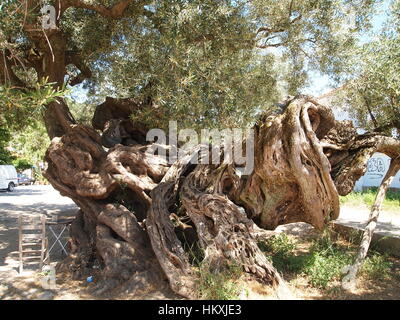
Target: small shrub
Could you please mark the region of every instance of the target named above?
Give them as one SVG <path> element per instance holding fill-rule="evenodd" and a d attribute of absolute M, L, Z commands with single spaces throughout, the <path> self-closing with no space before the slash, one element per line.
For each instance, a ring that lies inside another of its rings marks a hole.
<path fill-rule="evenodd" d="M 359 230 L 353 229 L 352 228 L 349 232 L 347 237 L 345 237 L 351 246 L 352 245 L 359 246 L 362 240 L 363 236 L 363 232 Z"/>
<path fill-rule="evenodd" d="M 341 271 L 344 266 L 348 265 L 351 260 L 351 256 L 343 252 L 339 251 L 314 251 L 311 255 L 309 260 L 304 269 L 304 273 L 308 275 L 310 279 L 310 282 L 313 286 L 325 289 L 328 287 L 329 283 L 336 279 L 339 279 L 341 275 Z"/>
<path fill-rule="evenodd" d="M 340 279 L 342 268 L 351 262 L 352 258 L 352 254 L 348 250 L 337 245 L 332 239 L 330 230 L 326 229 L 318 239 L 313 241 L 308 254 L 299 255 L 295 255 L 296 243 L 285 234 L 281 234 L 260 245 L 260 248 L 267 253 L 275 267 L 282 272 L 287 271 L 307 275 L 312 286 L 318 287 L 323 289 L 327 288 L 330 282 L 336 279 Z"/>
<path fill-rule="evenodd" d="M 286 235 L 286 234 L 282 233 L 278 235 L 270 238 L 266 241 L 261 242 L 259 243 L 259 247 L 262 251 L 271 253 L 275 254 L 279 254 L 283 256 L 286 256 L 292 253 L 296 248 L 296 244 L 294 240 L 290 238 Z"/>
<path fill-rule="evenodd" d="M 349 243 L 342 243 L 334 239 L 334 234 L 327 228 L 319 238 L 313 241 L 307 254 L 295 255 L 296 242 L 285 234 L 281 234 L 269 239 L 265 242 L 259 243 L 260 248 L 278 271 L 283 272 L 292 272 L 298 274 L 307 275 L 311 285 L 318 288 L 333 290 L 331 283 L 342 278 L 342 271 L 345 266 L 353 263 L 362 234 L 356 233 L 349 235 Z M 387 255 L 381 255 L 372 251 L 365 261 L 360 273 L 373 280 L 383 280 L 389 278 L 392 264 L 389 260 Z"/>
<path fill-rule="evenodd" d="M 391 269 L 393 264 L 388 259 L 388 255 L 382 255 L 378 253 L 374 252 L 372 255 L 366 258 L 363 265 L 361 269 L 361 273 L 367 277 L 373 280 L 384 280 L 389 278 Z"/>
<path fill-rule="evenodd" d="M 21 172 L 27 169 L 31 169 L 33 166 L 31 162 L 29 160 L 21 158 L 20 158 L 13 160 L 13 164 L 18 172 Z"/>
<path fill-rule="evenodd" d="M 291 272 L 300 272 L 303 268 L 306 262 L 307 258 L 305 255 L 299 256 L 295 255 L 294 252 L 296 249 L 296 241 L 282 233 L 263 242 L 259 242 L 259 246 L 262 251 L 266 253 L 267 258 L 271 261 L 273 265 L 278 271 L 282 272 L 286 271 Z"/>
<path fill-rule="evenodd" d="M 313 286 L 325 289 L 328 287 L 329 283 L 341 277 L 341 270 L 352 261 L 353 255 L 349 250 L 338 245 L 332 240 L 330 231 L 326 229 L 319 239 L 315 240 L 310 249 L 310 256 L 304 268 L 304 273 L 308 275 Z"/>

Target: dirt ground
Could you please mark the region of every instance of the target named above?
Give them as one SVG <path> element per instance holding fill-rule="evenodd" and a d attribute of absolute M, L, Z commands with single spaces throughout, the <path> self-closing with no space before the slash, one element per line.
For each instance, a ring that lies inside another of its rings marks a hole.
<path fill-rule="evenodd" d="M 68 198 L 63 197 L 50 186 L 28 186 L 24 187 L 18 187 L 14 193 L 0 192 L 0 300 L 63 300 L 98 299 L 90 294 L 90 289 L 94 286 L 96 281 L 90 283 L 83 279 L 76 281 L 71 280 L 67 274 L 56 274 L 56 288 L 51 290 L 43 288 L 41 281 L 44 277 L 36 267 L 25 269 L 22 274 L 18 274 L 18 215 L 23 214 L 33 215 L 38 213 L 45 214 L 51 221 L 53 214 L 61 218 L 73 217 L 77 210 L 76 205 Z M 296 299 L 400 299 L 400 281 L 388 282 L 372 282 L 368 280 L 361 280 L 359 289 L 350 295 L 339 290 L 321 291 L 310 286 L 306 277 L 292 277 L 288 275 L 284 275 L 288 281 Z M 158 290 L 154 288 L 139 295 L 132 294 L 121 296 L 110 296 L 109 299 L 177 299 L 169 290 Z M 247 284 L 251 294 L 241 299 L 276 299 L 269 289 L 254 281 L 249 281 Z M 315 231 L 307 226 L 296 228 L 280 228 L 286 232 L 291 234 L 306 245 L 308 237 L 315 235 Z M 56 245 L 57 251 L 52 251 L 51 258 L 52 265 L 65 257 Z M 400 274 L 400 260 L 395 259 L 394 264 Z M 48 237 L 51 245 L 54 241 L 54 236 L 48 231 Z M 393 222 L 393 216 L 389 215 L 391 222 Z M 352 209 L 346 209 L 346 215 Z M 67 240 L 67 232 L 63 240 Z"/>

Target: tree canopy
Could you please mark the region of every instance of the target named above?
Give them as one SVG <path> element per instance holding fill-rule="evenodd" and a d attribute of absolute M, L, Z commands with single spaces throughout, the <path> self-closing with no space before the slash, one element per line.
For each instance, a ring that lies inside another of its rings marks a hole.
<path fill-rule="evenodd" d="M 340 96 L 351 116 L 358 121 L 358 125 L 363 128 L 370 131 L 380 131 L 391 134 L 393 128 L 398 131 L 394 133 L 400 135 L 400 24 L 399 20 L 400 10 L 400 1 L 393 1 L 387 14 L 388 18 L 383 28 L 373 35 L 374 40 L 363 44 L 355 49 L 354 54 L 348 61 L 348 68 L 345 68 L 345 73 L 343 77 L 345 82 L 342 92 Z"/>
<path fill-rule="evenodd" d="M 252 122 L 260 111 L 269 108 L 287 95 L 298 93 L 307 82 L 307 70 L 313 68 L 332 75 L 342 70 L 344 62 L 352 54 L 354 45 L 362 32 L 370 27 L 371 15 L 378 1 L 293 1 L 217 1 L 213 0 L 197 1 L 176 0 L 172 1 L 126 1 L 126 6 L 118 8 L 118 1 L 82 1 L 62 1 L 62 13 L 58 27 L 66 43 L 65 47 L 66 71 L 54 90 L 64 84 L 90 89 L 92 99 L 102 100 L 105 96 L 122 97 L 134 97 L 139 100 L 151 99 L 155 118 L 143 113 L 144 120 L 154 126 L 165 127 L 168 119 L 175 119 L 193 127 L 242 126 Z M 57 96 L 57 92 L 35 89 L 35 80 L 46 86 L 43 74 L 37 70 L 35 63 L 42 60 L 45 51 L 57 51 L 45 41 L 41 48 L 38 42 L 39 36 L 27 28 L 38 26 L 39 5 L 44 5 L 46 1 L 27 1 L 27 7 L 24 1 L 8 0 L 1 3 L 0 43 L 7 66 L 1 69 L 1 74 L 6 80 L 2 87 L 3 105 L 29 105 L 28 109 L 38 107 L 32 100 L 44 106 L 48 99 Z M 47 79 L 51 84 L 56 79 Z M 21 28 L 25 20 L 27 27 Z"/>

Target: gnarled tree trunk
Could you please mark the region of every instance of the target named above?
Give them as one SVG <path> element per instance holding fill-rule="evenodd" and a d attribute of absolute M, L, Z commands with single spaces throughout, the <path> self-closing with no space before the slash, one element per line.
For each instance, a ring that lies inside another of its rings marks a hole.
<path fill-rule="evenodd" d="M 45 175 L 55 188 L 75 201 L 81 210 L 72 227 L 72 252 L 66 264 L 76 277 L 82 277 L 97 261 L 102 267 L 102 278 L 97 287 L 99 294 L 112 289 L 139 290 L 147 286 L 157 286 L 166 278 L 173 291 L 187 298 L 196 298 L 196 275 L 181 237 L 182 233 L 191 235 L 183 238 L 199 242 L 205 253 L 205 263 L 215 272 L 235 263 L 261 281 L 279 288 L 279 292 L 288 293 L 284 281 L 257 246 L 261 228 L 272 230 L 282 224 L 304 221 L 321 230 L 329 220 L 339 217 L 339 194 L 346 194 L 352 190 L 355 182 L 365 172 L 368 159 L 377 150 L 392 156 L 399 154 L 400 144 L 397 140 L 376 134 L 358 136 L 351 124 L 336 122 L 331 110 L 306 96 L 300 96 L 287 101 L 283 112 L 271 119 L 261 117 L 255 128 L 255 169 L 249 176 L 240 175 L 235 164 L 192 165 L 189 161 L 201 151 L 197 148 L 171 166 L 159 155 L 152 155 L 146 152 L 148 146 L 143 144 L 145 129 L 129 120 L 130 109 L 139 106 L 130 102 L 109 99 L 97 109 L 94 123 L 103 133 L 101 137 L 93 128 L 72 124 L 62 137 L 54 138 L 46 154 L 48 166 Z"/>

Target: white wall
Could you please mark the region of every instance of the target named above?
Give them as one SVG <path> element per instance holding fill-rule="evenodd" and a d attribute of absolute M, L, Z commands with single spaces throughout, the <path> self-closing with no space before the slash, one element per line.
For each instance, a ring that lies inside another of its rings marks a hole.
<path fill-rule="evenodd" d="M 354 190 L 357 191 L 361 191 L 363 187 L 379 187 L 381 182 L 387 171 L 389 167 L 390 163 L 390 158 L 384 154 L 380 153 L 375 153 L 368 162 L 368 167 L 367 171 L 364 176 L 359 179 L 356 183 Z M 400 188 L 400 170 L 393 180 L 390 187 L 393 188 Z"/>

